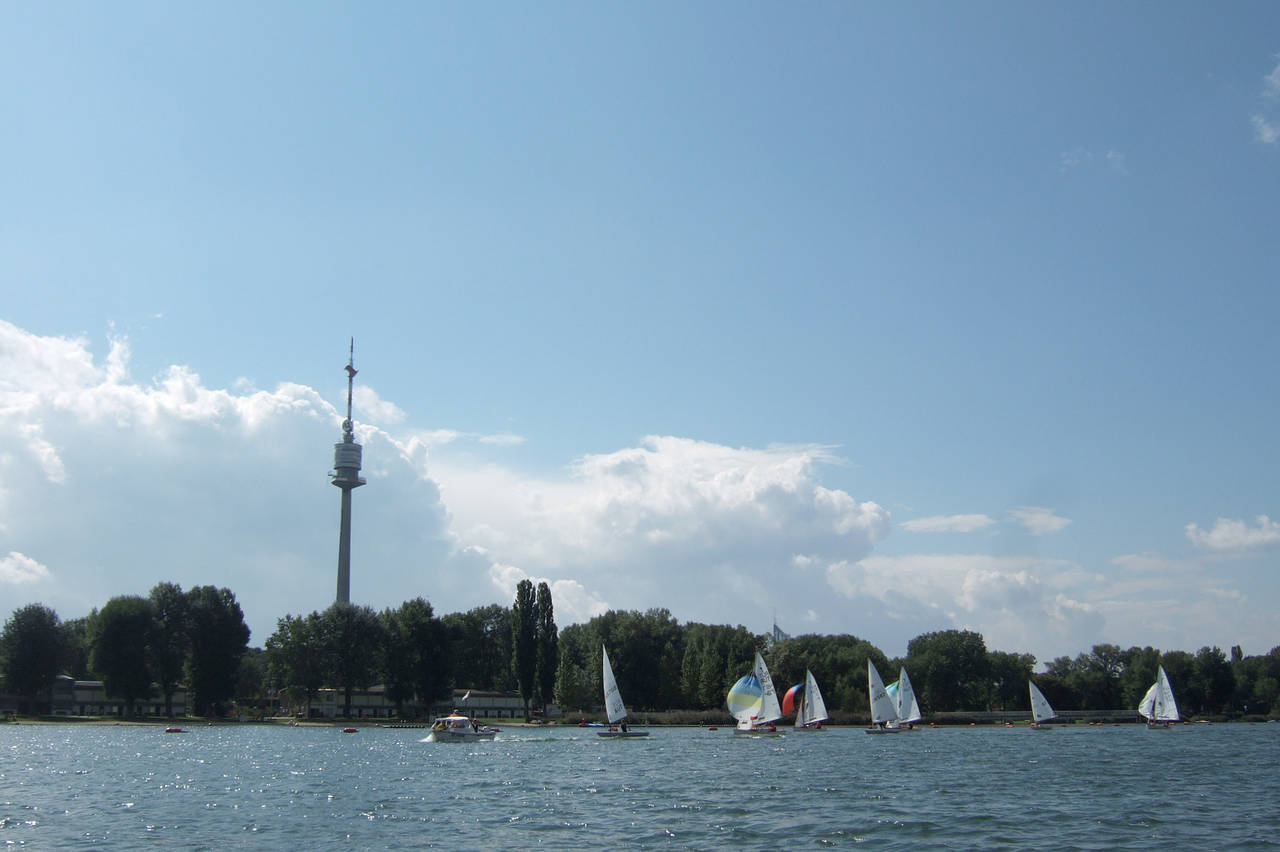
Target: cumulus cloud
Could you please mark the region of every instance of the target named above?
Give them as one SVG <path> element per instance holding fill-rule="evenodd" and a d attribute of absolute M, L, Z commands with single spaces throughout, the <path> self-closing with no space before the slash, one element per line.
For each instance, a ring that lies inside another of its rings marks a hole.
<path fill-rule="evenodd" d="M 6 557 L 0 557 L 0 584 L 29 584 L 51 578 L 48 568 L 35 560 L 19 552 L 11 551 Z"/>
<path fill-rule="evenodd" d="M 1039 507 L 1018 507 L 1010 510 L 1010 516 L 1031 534 L 1038 536 L 1060 531 L 1072 522 L 1068 519 L 1056 516 L 1051 509 Z"/>
<path fill-rule="evenodd" d="M 405 423 L 402 410 L 364 384 L 355 424 L 369 484 L 353 494 L 352 599 L 382 609 L 421 594 L 442 614 L 496 602 L 509 604 L 519 578 L 548 578 L 562 624 L 591 617 L 607 608 L 667 607 L 681 619 L 765 625 L 774 606 L 825 631 L 847 630 L 855 616 L 835 601 L 814 602 L 809 579 L 777 583 L 791 568 L 797 553 L 828 561 L 866 557 L 891 528 L 887 510 L 820 481 L 821 470 L 840 461 L 830 448 L 812 445 L 740 449 L 671 436 L 653 436 L 617 452 L 583 456 L 553 475 L 529 475 L 483 459 L 481 452 L 519 442 L 518 436 L 477 434 Z M 0 321 L 0 429 L 16 438 L 1 458 L 0 552 L 39 553 L 54 583 L 41 586 L 41 600 L 71 618 L 119 594 L 144 594 L 159 581 L 229 587 L 241 602 L 257 645 L 265 641 L 280 616 L 328 607 L 334 596 L 339 493 L 327 480 L 346 400 L 328 401 L 310 387 L 284 381 L 264 391 L 245 381 L 230 389 L 210 388 L 192 366 L 174 365 L 149 382 L 130 380 L 128 340 L 113 337 L 101 361 L 84 338 L 43 337 Z"/>
<path fill-rule="evenodd" d="M 958 532 L 963 533 L 972 532 L 992 525 L 996 522 L 985 514 L 962 514 L 946 516 L 933 516 L 915 519 L 901 523 L 901 528 L 916 532 Z"/>
<path fill-rule="evenodd" d="M 1187 537 L 1197 546 L 1205 549 L 1217 551 L 1233 551 L 1254 549 L 1273 546 L 1280 543 L 1280 523 L 1273 521 L 1266 515 L 1258 515 L 1252 527 L 1246 521 L 1218 518 L 1211 530 L 1203 530 L 1195 523 L 1188 523 L 1185 528 Z"/>
<path fill-rule="evenodd" d="M 496 465 L 462 466 L 439 458 L 435 466 L 459 539 L 478 545 L 498 561 L 552 577 L 574 578 L 595 597 L 621 609 L 666 606 L 682 618 L 737 623 L 766 621 L 773 605 L 801 620 L 813 609 L 810 590 L 802 583 L 772 582 L 792 570 L 802 570 L 808 556 L 855 559 L 865 555 L 889 532 L 889 514 L 880 505 L 819 484 L 816 472 L 837 460 L 828 448 L 810 445 L 757 448 L 735 448 L 671 436 L 648 436 L 635 447 L 580 458 L 561 476 L 526 476 Z M 827 606 L 819 622 L 835 631 L 849 621 L 849 615 Z"/>
<path fill-rule="evenodd" d="M 406 416 L 404 411 L 393 403 L 381 399 L 374 389 L 360 384 L 353 389 L 353 407 L 359 412 L 365 415 L 373 422 L 385 425 L 394 425 L 403 422 Z"/>
<path fill-rule="evenodd" d="M 888 618 L 880 628 L 885 631 L 885 645 L 905 651 L 907 639 L 931 630 L 959 628 L 980 631 L 991 648 L 1028 650 L 1042 657 L 1059 647 L 1089 647 L 1104 623 L 1097 609 L 1080 595 L 1081 570 L 1072 562 L 1034 557 L 969 554 L 898 556 L 871 556 L 857 562 L 836 562 L 826 565 L 826 579 L 833 592 L 852 601 L 875 600 Z"/>

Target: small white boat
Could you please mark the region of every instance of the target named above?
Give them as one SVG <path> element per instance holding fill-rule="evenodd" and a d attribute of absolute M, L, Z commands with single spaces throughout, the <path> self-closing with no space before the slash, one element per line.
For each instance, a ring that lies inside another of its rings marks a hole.
<path fill-rule="evenodd" d="M 606 649 L 602 648 L 602 678 L 606 711 L 609 722 L 609 729 L 596 732 L 598 736 L 608 738 L 631 738 L 648 737 L 649 731 L 632 731 L 627 722 L 627 714 L 624 703 L 621 698 Z"/>
<path fill-rule="evenodd" d="M 753 673 L 743 677 L 731 687 L 727 697 L 728 710 L 738 722 L 734 733 L 757 735 L 778 734 L 776 722 L 783 715 L 769 671 L 761 655 L 757 651 Z"/>
<path fill-rule="evenodd" d="M 879 674 L 872 661 L 868 658 L 868 687 L 872 724 L 866 731 L 870 734 L 879 734 L 898 733 L 902 730 L 898 723 L 897 708 L 893 699 L 888 693 Z"/>
<path fill-rule="evenodd" d="M 1029 691 L 1033 720 L 1030 727 L 1036 730 L 1051 730 L 1052 726 L 1045 724 L 1048 720 L 1056 718 L 1056 714 L 1044 695 L 1033 681 L 1029 681 Z"/>
<path fill-rule="evenodd" d="M 1146 719 L 1148 729 L 1167 729 L 1172 723 L 1180 720 L 1179 709 L 1165 671 L 1162 666 L 1158 666 L 1157 679 L 1144 696 L 1138 707 L 1138 713 Z"/>
<path fill-rule="evenodd" d="M 822 724 L 828 717 L 824 701 L 815 679 L 810 670 L 806 669 L 805 682 L 790 689 L 784 697 L 783 706 L 784 715 L 794 710 L 795 714 L 794 730 L 799 731 L 824 731 Z"/>
<path fill-rule="evenodd" d="M 914 724 L 923 718 L 910 680 L 905 667 L 901 667 L 899 680 L 885 687 L 886 691 L 893 702 L 895 713 L 897 717 L 896 722 L 890 723 L 891 727 L 905 731 L 916 731 Z"/>
<path fill-rule="evenodd" d="M 499 730 L 486 726 L 481 726 L 469 717 L 460 714 L 456 712 L 448 716 L 438 717 L 433 721 L 427 741 L 440 743 L 467 742 L 474 742 L 494 739 Z"/>

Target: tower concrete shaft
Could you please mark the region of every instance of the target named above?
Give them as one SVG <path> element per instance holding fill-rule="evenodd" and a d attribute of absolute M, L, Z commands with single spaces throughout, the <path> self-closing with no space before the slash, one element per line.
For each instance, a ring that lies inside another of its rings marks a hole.
<path fill-rule="evenodd" d="M 341 603 L 350 603 L 351 490 L 366 484 L 365 480 L 359 476 L 362 458 L 362 446 L 355 442 L 352 417 L 352 399 L 353 381 L 357 371 L 353 365 L 353 353 L 354 345 L 352 339 L 350 360 L 347 366 L 348 382 L 347 416 L 343 423 L 343 441 L 334 445 L 334 467 L 331 483 L 342 489 L 336 602 Z"/>

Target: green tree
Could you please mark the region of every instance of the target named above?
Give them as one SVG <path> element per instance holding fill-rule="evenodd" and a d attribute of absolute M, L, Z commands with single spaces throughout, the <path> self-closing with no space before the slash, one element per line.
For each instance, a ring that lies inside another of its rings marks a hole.
<path fill-rule="evenodd" d="M 235 697 L 238 704 L 245 704 L 256 707 L 260 707 L 260 701 L 266 697 L 267 669 L 267 657 L 264 649 L 248 647 L 241 660 L 236 679 Z"/>
<path fill-rule="evenodd" d="M 199 585 L 187 592 L 190 653 L 187 664 L 190 705 L 197 716 L 220 712 L 220 705 L 234 697 L 240 662 L 246 650 L 250 632 L 244 621 L 243 613 L 230 589 Z"/>
<path fill-rule="evenodd" d="M 66 620 L 60 626 L 63 635 L 62 644 L 62 652 L 59 669 L 75 680 L 99 679 L 93 673 L 89 664 L 91 645 L 89 627 L 92 618 L 98 614 L 95 608 L 90 616 Z"/>
<path fill-rule="evenodd" d="M 172 697 L 184 674 L 189 645 L 188 632 L 188 599 L 178 584 L 163 582 L 153 587 L 149 594 L 154 620 L 151 648 L 153 675 L 164 698 L 166 716 L 173 717 Z"/>
<path fill-rule="evenodd" d="M 388 698 L 396 704 L 398 714 L 402 714 L 403 703 L 416 697 L 427 710 L 434 702 L 449 695 L 453 676 L 449 632 L 440 619 L 436 619 L 431 603 L 420 597 L 404 603 L 398 610 L 385 610 L 382 616 L 385 631 L 385 682 Z"/>
<path fill-rule="evenodd" d="M 1202 705 L 1199 712 L 1220 713 L 1231 707 L 1234 696 L 1235 681 L 1231 671 L 1231 666 L 1222 650 L 1218 646 L 1209 647 L 1201 647 L 1196 654 L 1194 662 L 1194 680 L 1202 695 Z"/>
<path fill-rule="evenodd" d="M 581 667 L 575 663 L 572 655 L 565 652 L 562 646 L 558 666 L 554 693 L 556 702 L 565 712 L 582 708 L 587 702 L 582 687 L 583 675 Z"/>
<path fill-rule="evenodd" d="M 931 708 L 934 712 L 948 710 L 975 709 L 985 706 L 985 694 L 989 676 L 989 661 L 984 641 L 981 635 L 971 631 L 948 630 L 920 635 L 909 642 L 907 667 L 912 674 L 913 685 L 923 707 Z"/>
<path fill-rule="evenodd" d="M 3 663 L 3 675 L 7 690 L 21 697 L 24 703 L 19 707 L 29 713 L 38 712 L 40 695 L 45 695 L 46 708 L 51 705 L 51 689 L 57 675 L 65 637 L 55 611 L 41 604 L 35 603 L 17 609 L 6 622 L 0 637 L 0 657 Z"/>
<path fill-rule="evenodd" d="M 278 620 L 276 630 L 266 642 L 267 676 L 276 689 L 290 698 L 296 710 L 301 703 L 304 717 L 309 718 L 312 700 L 323 686 L 328 675 L 325 647 L 319 613 L 314 612 L 307 616 L 286 616 Z"/>
<path fill-rule="evenodd" d="M 537 634 L 536 601 L 534 586 L 530 580 L 524 579 L 517 584 L 515 601 L 512 608 L 512 630 L 514 638 L 514 652 L 512 664 L 523 703 L 526 722 L 530 718 L 529 705 L 534 692 L 537 663 Z"/>
<path fill-rule="evenodd" d="M 91 666 L 102 678 L 106 696 L 123 700 L 127 716 L 135 717 L 138 699 L 151 697 L 152 679 L 149 662 L 153 623 L 153 612 L 149 600 L 138 596 L 118 596 L 109 600 L 94 618 L 91 628 Z"/>
<path fill-rule="evenodd" d="M 512 666 L 514 651 L 511 610 L 497 603 L 460 613 L 453 613 L 443 616 L 441 620 L 448 630 L 452 649 L 450 656 L 455 665 L 453 685 L 458 688 L 504 691 L 514 690 L 516 684 Z"/>
<path fill-rule="evenodd" d="M 992 703 L 998 703 L 1002 710 L 1015 709 L 1028 709 L 1030 705 L 1029 690 L 1027 684 L 1030 680 L 1035 662 L 1034 655 L 992 651 L 988 653 Z"/>
<path fill-rule="evenodd" d="M 536 674 L 538 699 L 545 713 L 546 706 L 553 698 L 558 665 L 558 632 L 555 624 L 551 591 L 546 582 L 540 582 L 537 587 L 535 603 L 536 615 Z"/>
<path fill-rule="evenodd" d="M 377 677 L 384 652 L 385 634 L 383 623 L 371 608 L 348 603 L 334 603 L 321 616 L 322 632 L 329 670 L 334 678 L 334 686 L 342 689 L 344 697 L 344 717 L 351 717 L 351 693 L 356 688 L 367 688 Z"/>

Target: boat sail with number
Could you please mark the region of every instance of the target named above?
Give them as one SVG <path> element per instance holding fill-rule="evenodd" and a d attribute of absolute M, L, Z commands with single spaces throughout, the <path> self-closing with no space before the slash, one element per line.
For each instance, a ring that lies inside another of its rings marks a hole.
<path fill-rule="evenodd" d="M 898 721 L 896 704 L 887 691 L 880 675 L 872 661 L 868 658 L 868 687 L 872 724 L 866 731 L 871 734 L 896 733 L 901 731 Z"/>
<path fill-rule="evenodd" d="M 821 723 L 828 718 L 825 704 L 815 678 L 807 668 L 805 682 L 792 687 L 784 696 L 782 707 L 783 714 L 787 715 L 793 712 L 796 714 L 794 726 L 797 731 L 816 731 L 825 730 Z"/>
<path fill-rule="evenodd" d="M 1033 681 L 1028 680 L 1031 708 L 1033 720 L 1030 727 L 1037 730 L 1051 730 L 1052 726 L 1045 724 L 1048 720 L 1058 717 L 1042 692 Z"/>
<path fill-rule="evenodd" d="M 597 732 L 599 737 L 616 738 L 629 738 L 648 737 L 649 731 L 631 731 L 627 722 L 627 714 L 624 703 L 621 698 L 606 649 L 602 648 L 602 679 L 606 712 L 609 723 L 609 729 Z"/>
<path fill-rule="evenodd" d="M 892 700 L 897 718 L 895 727 L 908 731 L 915 730 L 914 723 L 922 719 L 922 715 L 910 680 L 905 667 L 901 667 L 899 680 L 885 687 L 886 691 Z"/>
<path fill-rule="evenodd" d="M 1158 669 L 1156 680 L 1144 696 L 1138 707 L 1138 713 L 1146 719 L 1148 729 L 1166 729 L 1172 723 L 1180 720 L 1179 710 L 1170 684 L 1162 664 Z"/>
<path fill-rule="evenodd" d="M 741 678 L 731 687 L 726 700 L 729 712 L 737 721 L 735 733 L 760 735 L 777 733 L 776 721 L 783 716 L 769 671 L 761 655 L 757 651 L 753 672 Z"/>

